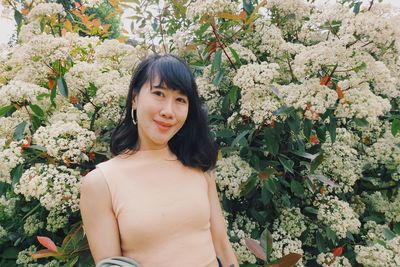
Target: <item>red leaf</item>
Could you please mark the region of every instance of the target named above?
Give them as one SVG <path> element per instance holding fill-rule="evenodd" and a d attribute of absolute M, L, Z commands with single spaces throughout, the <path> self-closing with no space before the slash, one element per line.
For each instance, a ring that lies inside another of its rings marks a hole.
<path fill-rule="evenodd" d="M 277 266 L 282 267 L 293 267 L 302 257 L 302 255 L 300 254 L 294 253 L 290 253 L 288 254 L 283 256 L 276 264 Z"/>
<path fill-rule="evenodd" d="M 329 86 L 329 84 L 331 79 L 329 75 L 325 75 L 321 78 L 320 82 L 320 85 L 325 85 Z"/>
<path fill-rule="evenodd" d="M 49 249 L 45 249 L 36 252 L 30 255 L 34 259 L 44 258 L 51 257 L 59 256 L 63 255 L 57 252 L 51 251 Z"/>
<path fill-rule="evenodd" d="M 258 258 L 265 261 L 266 259 L 266 255 L 263 248 L 261 246 L 258 242 L 254 240 L 249 238 L 245 238 L 245 243 L 248 249 Z"/>
<path fill-rule="evenodd" d="M 338 247 L 333 250 L 332 252 L 334 257 L 338 257 L 342 255 L 343 251 L 343 245 L 342 247 Z"/>
<path fill-rule="evenodd" d="M 50 238 L 42 236 L 37 236 L 37 238 L 40 244 L 42 245 L 51 251 L 56 252 L 57 252 L 57 246 L 55 244 Z"/>
<path fill-rule="evenodd" d="M 341 88 L 337 85 L 336 86 L 336 91 L 338 95 L 339 100 L 340 99 L 344 98 L 344 94 Z"/>

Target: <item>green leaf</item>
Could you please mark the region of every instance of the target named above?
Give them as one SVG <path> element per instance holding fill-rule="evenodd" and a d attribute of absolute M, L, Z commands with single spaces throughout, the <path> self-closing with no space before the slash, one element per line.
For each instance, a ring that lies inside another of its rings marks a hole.
<path fill-rule="evenodd" d="M 311 163 L 310 172 L 313 173 L 323 161 L 324 159 L 323 153 L 319 154 Z"/>
<path fill-rule="evenodd" d="M 309 140 L 311 135 L 312 129 L 313 124 L 311 120 L 307 119 L 305 119 L 303 123 L 303 132 L 307 140 Z"/>
<path fill-rule="evenodd" d="M 29 149 L 39 150 L 38 151 L 46 152 L 47 150 L 46 148 L 41 146 L 35 145 L 31 145 L 30 144 Z"/>
<path fill-rule="evenodd" d="M 232 87 L 229 91 L 228 95 L 230 104 L 233 105 L 235 105 L 238 99 L 238 88 L 236 87 Z"/>
<path fill-rule="evenodd" d="M 33 128 L 36 130 L 41 126 L 42 120 L 38 117 L 34 115 L 32 115 L 31 118 Z"/>
<path fill-rule="evenodd" d="M 353 12 L 357 15 L 360 11 L 360 8 L 362 4 L 361 0 L 360 2 L 355 3 L 353 8 Z"/>
<path fill-rule="evenodd" d="M 231 52 L 235 60 L 235 63 L 239 65 L 240 67 L 241 63 L 240 58 L 236 51 L 231 47 L 229 47 L 229 49 Z"/>
<path fill-rule="evenodd" d="M 336 139 L 336 118 L 330 117 L 330 122 L 328 127 L 329 135 L 330 133 L 331 143 L 334 143 Z"/>
<path fill-rule="evenodd" d="M 321 234 L 319 233 L 317 233 L 316 236 L 316 242 L 317 248 L 322 254 L 322 252 L 326 252 L 327 246 L 325 240 Z"/>
<path fill-rule="evenodd" d="M 239 144 L 247 143 L 247 141 L 244 137 L 249 133 L 249 130 L 245 130 L 234 139 L 231 144 L 231 147 L 234 147 L 235 145 L 241 143 Z"/>
<path fill-rule="evenodd" d="M 24 121 L 20 123 L 15 127 L 15 129 L 14 133 L 13 138 L 17 140 L 21 140 L 23 138 L 23 134 L 25 130 L 25 128 L 27 124 L 27 123 L 28 122 Z"/>
<path fill-rule="evenodd" d="M 393 230 L 396 234 L 400 235 L 400 222 L 396 223 L 393 225 Z"/>
<path fill-rule="evenodd" d="M 290 116 L 287 120 L 288 124 L 290 128 L 296 135 L 299 134 L 300 128 L 300 123 L 298 119 L 298 118 L 295 117 L 295 114 L 294 116 Z"/>
<path fill-rule="evenodd" d="M 294 109 L 295 108 L 291 107 L 284 106 L 278 109 L 273 112 L 273 115 L 277 115 L 286 114 L 286 115 L 294 111 Z"/>
<path fill-rule="evenodd" d="M 388 228 L 385 228 L 383 231 L 383 233 L 384 237 L 388 240 L 390 240 L 396 237 L 396 234 Z"/>
<path fill-rule="evenodd" d="M 280 267 L 291 267 L 295 266 L 298 261 L 302 258 L 302 255 L 300 254 L 294 253 L 290 253 L 285 255 L 280 259 L 275 263 L 275 264 Z"/>
<path fill-rule="evenodd" d="M 92 97 L 96 95 L 97 91 L 97 87 L 93 84 L 95 83 L 90 82 L 89 84 L 89 88 L 88 86 L 87 91 L 88 95 Z"/>
<path fill-rule="evenodd" d="M 63 95 L 64 97 L 68 97 L 68 90 L 66 82 L 63 76 L 59 76 L 56 81 L 57 85 L 58 88 L 62 96 Z"/>
<path fill-rule="evenodd" d="M 291 190 L 295 195 L 300 196 L 304 196 L 304 186 L 303 188 L 302 184 L 297 181 L 293 179 L 292 181 L 291 179 L 291 182 L 290 187 L 291 185 Z"/>
<path fill-rule="evenodd" d="M 280 139 L 276 129 L 270 128 L 264 128 L 264 139 L 267 146 L 267 150 L 273 155 L 277 155 L 279 151 L 279 145 Z"/>
<path fill-rule="evenodd" d="M 312 154 L 305 152 L 300 151 L 296 151 L 290 150 L 289 152 L 301 157 L 308 159 L 312 160 L 311 161 L 315 159 L 318 155 L 319 154 Z"/>
<path fill-rule="evenodd" d="M 33 104 L 30 103 L 29 106 L 34 113 L 39 117 L 43 118 L 45 115 L 44 111 L 37 105 Z"/>
<path fill-rule="evenodd" d="M 206 30 L 210 27 L 210 23 L 207 22 L 207 23 L 202 24 L 199 29 L 196 33 L 201 36 L 202 35 L 203 35 Z"/>
<path fill-rule="evenodd" d="M 4 106 L 0 108 L 0 117 L 4 116 L 5 115 L 10 112 L 12 112 L 16 110 L 14 106 L 12 105 L 7 105 L 9 106 Z"/>
<path fill-rule="evenodd" d="M 292 174 L 294 173 L 293 170 L 294 162 L 292 160 L 284 158 L 285 157 L 279 156 L 278 157 L 278 158 L 281 163 L 286 171 L 292 173 Z"/>
<path fill-rule="evenodd" d="M 216 53 L 215 53 L 211 68 L 212 73 L 213 72 L 220 69 L 221 61 L 222 51 L 221 49 L 217 49 Z"/>
<path fill-rule="evenodd" d="M 17 248 L 13 247 L 9 247 L 5 249 L 1 256 L 2 258 L 9 259 L 16 259 L 18 255 L 19 251 Z"/>
<path fill-rule="evenodd" d="M 266 255 L 266 260 L 268 263 L 271 253 L 272 253 L 273 243 L 272 235 L 271 234 L 267 228 L 265 228 L 265 229 L 262 233 L 260 239 L 260 243 L 263 248 Z"/>
<path fill-rule="evenodd" d="M 56 88 L 53 88 L 51 91 L 50 95 L 50 99 L 53 107 L 56 108 L 56 104 L 55 100 L 57 92 Z"/>
<path fill-rule="evenodd" d="M 317 215 L 318 214 L 318 210 L 312 207 L 305 207 L 304 210 L 309 213 Z"/>
<path fill-rule="evenodd" d="M 278 182 L 276 178 L 272 177 L 270 177 L 262 182 L 263 187 L 273 194 L 278 190 Z"/>
<path fill-rule="evenodd" d="M 12 181 L 12 186 L 15 186 L 19 181 L 22 175 L 23 171 L 23 166 L 24 165 L 20 164 L 18 165 L 11 171 Z"/>
<path fill-rule="evenodd" d="M 326 227 L 325 230 L 327 238 L 334 242 L 335 242 L 335 241 L 337 237 L 335 231 L 333 231 L 330 227 Z"/>
<path fill-rule="evenodd" d="M 221 129 L 223 130 L 216 131 L 215 134 L 217 137 L 228 138 L 233 137 L 235 134 L 235 132 L 229 129 Z"/>
<path fill-rule="evenodd" d="M 18 35 L 22 25 L 22 21 L 23 17 L 21 13 L 16 9 L 14 9 L 14 18 L 16 22 L 17 26 L 17 35 Z"/>
<path fill-rule="evenodd" d="M 395 118 L 392 123 L 391 130 L 392 135 L 395 136 L 397 136 L 395 135 L 399 132 L 400 126 L 400 119 L 396 118 Z"/>
<path fill-rule="evenodd" d="M 368 127 L 369 123 L 368 122 L 365 118 L 359 119 L 361 118 L 354 118 L 353 120 L 357 126 L 362 127 Z"/>
<path fill-rule="evenodd" d="M 215 86 L 218 86 L 222 80 L 224 76 L 224 72 L 221 68 L 216 74 L 212 82 Z"/>
<path fill-rule="evenodd" d="M 245 196 L 251 192 L 255 187 L 257 183 L 257 177 L 253 175 L 249 177 L 249 178 L 245 183 L 240 185 L 240 196 Z"/>
<path fill-rule="evenodd" d="M 242 1 L 243 3 L 243 9 L 249 14 L 251 14 L 253 12 L 254 8 L 254 7 L 250 0 L 244 0 Z"/>
<path fill-rule="evenodd" d="M 75 256 L 75 257 L 71 259 L 64 265 L 62 266 L 67 267 L 74 267 L 75 265 L 78 261 L 79 260 L 79 256 Z"/>

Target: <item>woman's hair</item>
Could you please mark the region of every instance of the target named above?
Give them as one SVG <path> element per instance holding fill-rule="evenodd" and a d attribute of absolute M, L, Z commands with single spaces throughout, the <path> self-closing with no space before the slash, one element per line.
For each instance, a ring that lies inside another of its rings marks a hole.
<path fill-rule="evenodd" d="M 141 62 L 135 69 L 130 82 L 126 105 L 125 116 L 112 133 L 110 147 L 113 155 L 118 155 L 122 153 L 133 152 L 137 150 L 138 134 L 137 126 L 133 124 L 131 116 L 132 102 L 132 98 L 139 93 L 143 85 L 148 81 L 152 82 L 157 77 L 159 77 L 159 83 L 165 85 L 173 90 L 178 90 L 188 97 L 189 105 L 188 114 L 185 122 L 181 129 L 169 140 L 168 145 L 171 150 L 184 165 L 196 168 L 200 168 L 204 171 L 210 170 L 215 167 L 217 156 L 217 149 L 210 132 L 207 121 L 207 115 L 203 108 L 199 97 L 196 83 L 192 73 L 187 64 L 177 57 L 172 55 L 152 55 Z"/>

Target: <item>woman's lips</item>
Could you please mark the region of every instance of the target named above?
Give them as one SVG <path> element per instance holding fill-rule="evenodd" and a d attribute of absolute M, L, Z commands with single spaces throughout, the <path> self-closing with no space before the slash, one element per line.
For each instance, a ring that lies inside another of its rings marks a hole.
<path fill-rule="evenodd" d="M 172 125 L 158 121 L 155 120 L 154 122 L 155 122 L 159 129 L 164 130 L 162 131 L 166 131 L 170 129 Z"/>

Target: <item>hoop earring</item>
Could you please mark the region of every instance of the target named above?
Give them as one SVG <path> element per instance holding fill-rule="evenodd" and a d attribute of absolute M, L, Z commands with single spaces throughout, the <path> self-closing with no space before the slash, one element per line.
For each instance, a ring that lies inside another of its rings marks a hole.
<path fill-rule="evenodd" d="M 133 124 L 136 125 L 137 125 L 137 121 L 136 123 L 134 116 L 134 110 L 136 110 L 132 108 L 131 111 L 131 115 Z"/>

